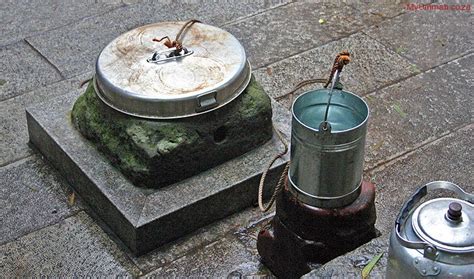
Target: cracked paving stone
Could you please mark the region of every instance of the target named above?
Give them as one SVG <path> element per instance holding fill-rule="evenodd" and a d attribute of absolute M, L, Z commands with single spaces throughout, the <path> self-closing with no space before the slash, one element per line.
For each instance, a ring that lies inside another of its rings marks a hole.
<path fill-rule="evenodd" d="M 409 59 L 423 69 L 427 69 L 454 59 L 458 57 L 462 54 L 473 50 L 474 39 L 473 26 L 473 18 L 471 12 L 453 11 L 412 11 L 392 19 L 386 21 L 365 31 L 368 35 L 389 47 L 394 51 Z"/>
<path fill-rule="evenodd" d="M 24 42 L 20 42 L 6 46 L 0 47 L 0 101 L 20 95 L 30 90 L 62 79 L 61 75 L 46 61 L 40 55 Z"/>
<path fill-rule="evenodd" d="M 26 39 L 55 65 L 56 65 L 64 76 L 70 77 L 76 74 L 94 70 L 95 61 L 101 50 L 108 43 L 119 35 L 136 27 L 151 23 L 165 21 L 187 20 L 191 18 L 196 18 L 208 24 L 217 25 L 266 9 L 284 2 L 278 0 L 274 5 L 272 1 L 232 2 L 228 5 L 222 6 L 220 2 L 212 1 L 173 1 L 158 5 L 151 5 L 148 1 L 120 8 L 97 16 L 81 19 L 74 24 L 49 31 Z"/>
<path fill-rule="evenodd" d="M 474 93 L 472 89 L 474 85 L 474 79 L 471 69 L 474 62 L 474 53 L 388 87 L 365 97 L 371 110 L 366 147 L 366 168 L 372 168 L 388 159 L 413 149 L 427 141 L 431 141 L 472 121 L 474 103 Z"/>
<path fill-rule="evenodd" d="M 2 220 L 2 224 L 0 228 L 0 243 L 5 243 L 28 233 L 57 222 L 73 214 L 82 208 L 81 204 L 78 197 L 75 198 L 74 203 L 68 201 L 68 197 L 72 192 L 67 185 L 64 179 L 53 169 L 45 162 L 35 155 L 26 159 L 21 160 L 4 167 L 0 168 L 0 209 L 0 220 Z"/>
<path fill-rule="evenodd" d="M 361 33 L 357 33 L 349 37 L 329 43 L 320 47 L 312 49 L 255 71 L 254 74 L 267 93 L 273 97 L 280 96 L 291 90 L 299 82 L 307 79 L 322 78 L 328 78 L 335 56 L 342 50 L 348 50 L 351 54 L 352 62 L 345 67 L 341 75 L 341 80 L 345 89 L 359 95 L 364 94 L 413 74 L 410 69 L 413 65 L 404 58 L 389 50 L 384 46 L 366 35 Z M 307 90 L 321 88 L 323 84 L 313 84 L 305 87 L 297 92 L 301 93 Z M 288 97 L 280 101 L 282 104 L 289 108 L 290 105 Z"/>
<path fill-rule="evenodd" d="M 51 0 L 2 0 L 0 3 L 0 32 L 2 35 L 0 38 L 0 45 L 5 45 L 12 42 L 20 40 L 30 35 L 46 31 L 61 26 L 69 24 L 81 18 L 96 14 L 102 13 L 120 5 L 120 0 L 101 1 Z"/>
<path fill-rule="evenodd" d="M 130 262 L 119 248 L 94 222 L 86 213 L 81 212 L 56 224 L 31 233 L 9 243 L 0 246 L 0 257 L 2 264 L 2 275 L 8 278 L 23 277 L 94 277 L 133 277 L 140 275 L 140 271 Z"/>
<path fill-rule="evenodd" d="M 243 44 L 249 56 L 249 60 L 254 68 L 257 68 L 296 54 L 302 51 L 316 47 L 335 39 L 351 34 L 365 27 L 363 14 L 349 6 L 344 6 L 344 12 L 341 12 L 341 6 L 329 3 L 310 2 L 293 3 L 223 27 L 236 36 Z M 318 23 L 320 19 L 324 20 L 323 24 Z"/>
<path fill-rule="evenodd" d="M 22 95 L 0 102 L 0 117 L 2 121 L 0 124 L 0 167 L 14 161 L 25 157 L 34 153 L 28 145 L 29 138 L 27 129 L 25 108 L 36 104 L 71 92 L 76 91 L 78 95 L 84 91 L 85 87 L 78 89 L 80 82 L 91 77 L 93 73 L 88 73 L 65 80 L 43 87 Z"/>

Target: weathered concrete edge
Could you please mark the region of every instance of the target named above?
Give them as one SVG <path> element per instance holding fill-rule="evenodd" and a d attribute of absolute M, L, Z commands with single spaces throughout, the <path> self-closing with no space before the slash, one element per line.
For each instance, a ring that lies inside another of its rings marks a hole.
<path fill-rule="evenodd" d="M 26 110 L 27 124 L 30 142 L 47 160 L 53 166 L 57 169 L 60 173 L 74 189 L 88 206 L 92 208 L 99 217 L 107 221 L 106 223 L 119 237 L 124 242 L 133 250 L 133 246 L 136 236 L 135 227 L 129 218 L 127 218 L 117 206 L 112 203 L 105 193 L 101 189 L 96 186 L 92 178 L 78 166 L 65 150 L 63 150 L 60 146 L 34 116 L 34 112 L 27 108 Z M 93 196 L 95 199 L 88 199 L 87 196 Z"/>
<path fill-rule="evenodd" d="M 149 252 L 155 248 L 177 239 L 182 236 L 242 210 L 256 203 L 259 182 L 262 172 L 250 176 L 246 179 L 233 184 L 233 185 L 191 204 L 187 204 L 179 210 L 145 223 L 141 223 L 137 229 L 137 249 L 136 253 L 139 255 Z M 283 170 L 287 160 L 274 164 L 267 175 L 265 185 L 276 185 L 278 179 Z M 272 188 L 267 186 L 264 190 L 264 197 L 269 198 L 272 193 Z M 195 215 L 196 212 L 205 212 L 206 214 Z M 194 216 L 192 219 L 192 226 L 190 226 L 190 216 Z M 161 231 L 161 235 L 157 237 L 157 231 Z M 176 234 L 177 230 L 181 234 Z"/>

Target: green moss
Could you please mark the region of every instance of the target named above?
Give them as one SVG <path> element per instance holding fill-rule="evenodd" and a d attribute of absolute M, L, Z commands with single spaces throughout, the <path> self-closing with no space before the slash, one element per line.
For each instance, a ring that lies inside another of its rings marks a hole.
<path fill-rule="evenodd" d="M 265 94 L 262 86 L 255 80 L 254 76 L 252 76 L 251 80 L 248 87 L 246 89 L 246 94 L 242 94 L 243 98 L 242 102 L 244 105 L 239 108 L 239 113 L 243 115 L 255 115 L 263 111 L 271 111 L 271 102 L 269 97 Z"/>
<path fill-rule="evenodd" d="M 158 188 L 186 178 L 243 154 L 262 144 L 271 138 L 272 134 L 271 111 L 270 99 L 259 85 L 253 77 L 246 91 L 229 104 L 217 110 L 194 117 L 175 120 L 149 120 L 125 115 L 114 110 L 103 104 L 97 96 L 91 83 L 84 94 L 77 99 L 71 115 L 72 122 L 83 135 L 94 143 L 100 151 L 136 185 L 140 186 Z"/>
<path fill-rule="evenodd" d="M 130 145 L 127 140 L 123 140 L 120 127 L 107 124 L 110 116 L 105 114 L 102 105 L 96 96 L 92 83 L 89 83 L 85 93 L 79 97 L 74 106 L 72 112 L 72 120 L 76 127 L 89 139 L 96 143 L 99 149 L 103 150 L 108 154 L 112 161 L 117 163 L 118 167 L 123 170 L 134 172 L 139 172 L 148 171 L 146 164 L 137 154 L 137 150 Z M 115 125 L 121 125 L 122 121 L 118 120 Z"/>
<path fill-rule="evenodd" d="M 182 126 L 178 125 L 163 125 L 159 131 L 162 136 L 163 136 L 161 140 L 157 143 L 157 150 L 160 154 L 164 154 L 169 153 L 175 148 L 180 145 L 193 145 L 197 141 L 199 137 L 195 131 L 194 133 Z"/>
<path fill-rule="evenodd" d="M 156 134 L 151 133 L 151 131 L 146 129 L 145 128 L 144 126 L 134 123 L 126 128 L 126 132 L 130 137 L 133 142 L 138 146 L 142 148 L 147 155 L 150 158 L 156 155 L 156 146 L 152 143 L 156 141 L 152 138 L 154 138 Z"/>
<path fill-rule="evenodd" d="M 171 152 L 175 147 L 194 144 L 199 138 L 198 134 L 193 130 L 189 129 L 183 125 L 176 123 L 171 124 L 165 123 L 156 123 L 156 125 L 151 125 L 141 122 L 131 124 L 126 128 L 126 132 L 135 144 L 140 147 L 146 152 L 148 157 L 159 156 Z"/>

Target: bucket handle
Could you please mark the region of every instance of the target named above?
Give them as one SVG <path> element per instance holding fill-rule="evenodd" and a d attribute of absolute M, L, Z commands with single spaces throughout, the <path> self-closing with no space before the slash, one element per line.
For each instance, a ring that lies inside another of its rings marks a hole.
<path fill-rule="evenodd" d="M 328 115 L 332 97 L 334 89 L 339 82 L 339 76 L 342 71 L 343 67 L 351 61 L 349 51 L 343 51 L 337 55 L 334 62 L 332 67 L 330 76 L 326 83 L 324 87 L 325 89 L 331 83 L 329 95 L 325 111 L 324 120 L 320 124 L 320 131 L 331 132 L 331 127 L 328 121 Z"/>
<path fill-rule="evenodd" d="M 328 120 L 329 106 L 330 108 L 331 100 L 333 95 L 333 91 L 335 87 L 335 85 L 339 82 L 339 78 L 340 74 L 341 71 L 336 69 L 334 74 L 330 90 L 329 95 L 329 97 L 326 106 L 325 112 L 324 119 L 320 124 L 320 131 L 329 132 L 331 132 L 331 126 Z M 341 69 L 342 71 L 342 66 Z"/>
<path fill-rule="evenodd" d="M 426 242 L 420 241 L 411 241 L 405 238 L 401 234 L 401 227 L 406 221 L 409 215 L 410 211 L 414 209 L 416 204 L 430 191 L 437 189 L 442 189 L 449 190 L 455 193 L 462 199 L 470 203 L 474 203 L 474 195 L 466 192 L 460 187 L 453 183 L 445 181 L 433 181 L 422 186 L 417 189 L 403 205 L 399 213 L 395 222 L 395 230 L 397 239 L 401 245 L 407 248 L 416 249 L 424 249 L 424 257 L 434 260 L 437 255 L 437 248 L 433 245 Z"/>

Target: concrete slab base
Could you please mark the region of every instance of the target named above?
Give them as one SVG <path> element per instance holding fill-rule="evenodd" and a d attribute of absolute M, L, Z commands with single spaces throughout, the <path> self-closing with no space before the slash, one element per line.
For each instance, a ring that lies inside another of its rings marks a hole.
<path fill-rule="evenodd" d="M 69 94 L 26 110 L 30 142 L 54 165 L 86 203 L 134 254 L 141 255 L 177 238 L 238 211 L 255 203 L 258 190 L 258 179 L 271 158 L 283 148 L 276 135 L 267 143 L 239 157 L 185 180 L 160 189 L 144 189 L 135 186 L 107 161 L 94 147 L 74 129 L 70 120 L 70 112 L 77 94 Z M 291 118 L 288 111 L 273 101 L 273 124 L 289 138 L 290 122 Z M 276 163 L 269 173 L 268 185 L 275 183 L 289 157 Z"/>

